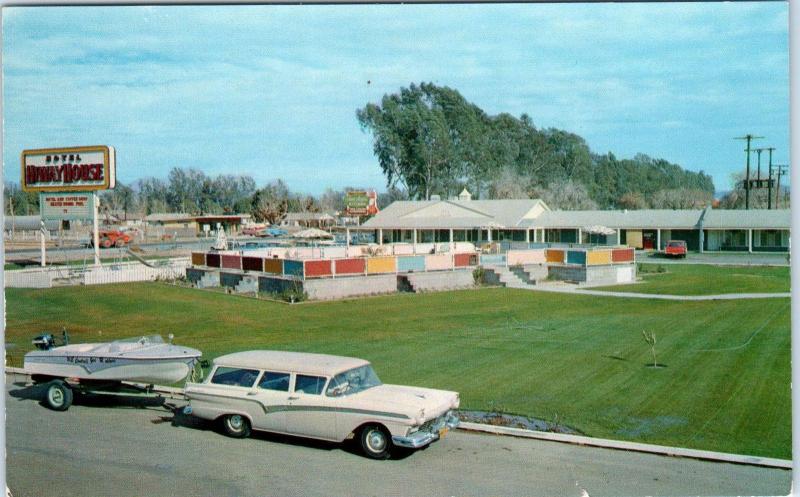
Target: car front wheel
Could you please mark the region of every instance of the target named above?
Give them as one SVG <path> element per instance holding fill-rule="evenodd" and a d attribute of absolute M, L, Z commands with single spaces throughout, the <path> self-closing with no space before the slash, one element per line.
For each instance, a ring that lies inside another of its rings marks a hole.
<path fill-rule="evenodd" d="M 236 438 L 245 438 L 249 436 L 251 431 L 250 423 L 247 418 L 238 414 L 232 414 L 224 417 L 222 423 L 225 433 L 229 436 Z"/>
<path fill-rule="evenodd" d="M 380 426 L 374 425 L 364 427 L 361 431 L 360 440 L 362 449 L 366 456 L 375 459 L 385 459 L 389 457 L 389 451 L 391 444 L 389 435 L 385 429 Z"/>

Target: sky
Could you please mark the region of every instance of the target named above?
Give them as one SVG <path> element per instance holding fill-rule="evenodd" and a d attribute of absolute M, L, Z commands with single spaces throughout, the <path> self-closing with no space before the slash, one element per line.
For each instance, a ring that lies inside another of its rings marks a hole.
<path fill-rule="evenodd" d="M 731 174 L 745 167 L 744 143 L 733 138 L 749 133 L 766 137 L 753 146 L 774 147 L 773 163 L 789 163 L 788 2 L 716 3 L 658 4 L 519 4 L 57 7 L 4 7 L 3 12 L 3 169 L 5 181 L 19 182 L 19 156 L 23 149 L 105 144 L 117 148 L 117 180 L 128 185 L 145 176 L 165 178 L 172 167 L 192 167 L 209 174 L 249 174 L 261 185 L 281 177 L 293 190 L 314 194 L 351 185 L 385 190 L 385 181 L 372 150 L 372 136 L 358 127 L 355 110 L 413 83 L 428 82 L 453 88 L 490 114 L 528 114 L 539 128 L 555 127 L 582 135 L 593 152 L 627 158 L 642 153 L 711 174 L 718 192 L 731 189 Z"/>

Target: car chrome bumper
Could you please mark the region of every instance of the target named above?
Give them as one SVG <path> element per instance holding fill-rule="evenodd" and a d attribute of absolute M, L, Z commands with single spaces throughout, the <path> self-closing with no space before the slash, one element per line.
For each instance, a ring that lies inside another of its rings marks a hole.
<path fill-rule="evenodd" d="M 415 449 L 423 447 L 439 439 L 441 430 L 448 430 L 455 429 L 459 424 L 459 418 L 450 412 L 445 416 L 444 421 L 437 430 L 429 431 L 418 431 L 406 436 L 392 436 L 392 443 L 397 446 Z"/>

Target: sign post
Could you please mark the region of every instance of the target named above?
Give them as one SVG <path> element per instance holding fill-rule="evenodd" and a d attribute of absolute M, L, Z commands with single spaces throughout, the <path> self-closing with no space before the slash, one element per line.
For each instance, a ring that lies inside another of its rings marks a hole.
<path fill-rule="evenodd" d="M 46 227 L 44 221 L 40 219 L 40 228 L 41 250 L 41 266 L 44 267 L 46 266 L 46 260 L 45 237 Z"/>
<path fill-rule="evenodd" d="M 93 215 L 93 239 L 94 261 L 94 266 L 100 266 L 100 255 L 99 251 L 100 247 L 99 242 L 99 228 L 98 224 L 99 203 L 99 199 L 97 193 L 93 191 L 92 195 Z"/>
<path fill-rule="evenodd" d="M 114 148 L 107 146 L 87 146 L 85 147 L 72 147 L 24 150 L 21 155 L 21 166 L 22 190 L 28 192 L 40 192 L 40 208 L 42 223 L 42 265 L 45 265 L 44 240 L 44 220 L 85 220 L 91 217 L 93 222 L 94 262 L 96 266 L 100 264 L 99 249 L 99 225 L 98 221 L 99 199 L 96 191 L 115 188 L 116 169 Z"/>

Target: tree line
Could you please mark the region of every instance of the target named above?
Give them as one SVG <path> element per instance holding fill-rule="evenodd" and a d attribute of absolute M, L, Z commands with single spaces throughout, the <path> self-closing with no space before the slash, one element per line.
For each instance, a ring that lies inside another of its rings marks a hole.
<path fill-rule="evenodd" d="M 363 130 L 372 133 L 374 153 L 390 187 L 404 189 L 413 199 L 428 199 L 433 193 L 447 198 L 466 188 L 477 198 L 550 198 L 554 208 L 626 208 L 667 207 L 677 204 L 705 205 L 711 201 L 714 191 L 712 177 L 702 172 L 691 172 L 667 161 L 639 154 L 631 159 L 618 159 L 613 153 L 599 154 L 592 152 L 582 137 L 570 132 L 553 128 L 537 128 L 528 114 L 516 117 L 506 113 L 490 115 L 463 97 L 457 90 L 422 82 L 383 96 L 380 104 L 370 103 L 355 112 Z"/>
<path fill-rule="evenodd" d="M 336 190 L 329 188 L 317 196 L 293 192 L 283 180 L 278 179 L 258 188 L 254 179 L 248 175 L 221 175 L 211 177 L 196 169 L 175 167 L 171 169 L 166 180 L 150 177 L 139 180 L 129 185 L 118 183 L 114 189 L 102 192 L 99 197 L 101 214 L 112 213 L 125 220 L 129 214 L 144 215 L 156 213 L 221 214 L 251 214 L 256 221 L 276 223 L 288 212 L 340 212 L 345 209 L 344 198 L 347 191 L 365 189 L 352 187 Z M 23 192 L 17 183 L 6 182 L 4 186 L 6 214 L 25 215 L 39 214 L 39 194 L 34 192 Z M 401 192 L 392 189 L 378 196 L 379 205 L 387 205 L 395 200 L 408 198 Z"/>

